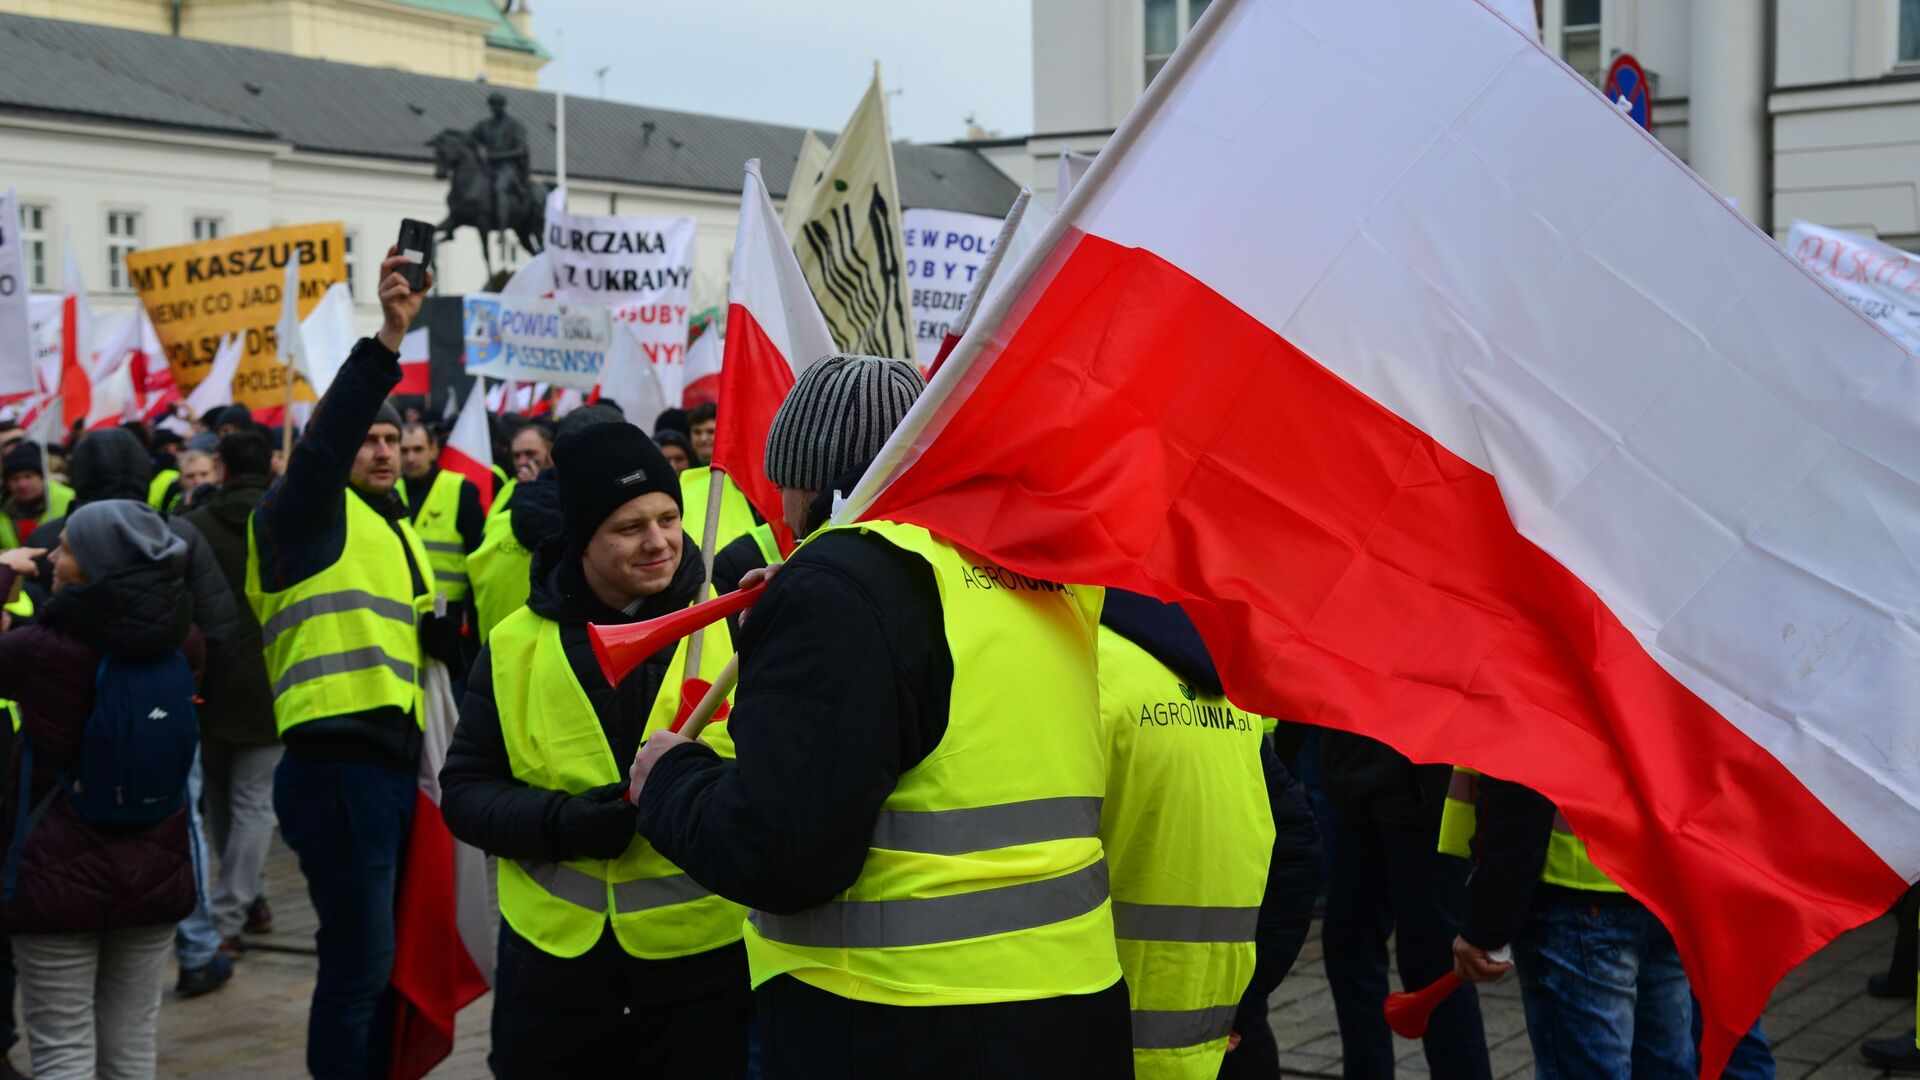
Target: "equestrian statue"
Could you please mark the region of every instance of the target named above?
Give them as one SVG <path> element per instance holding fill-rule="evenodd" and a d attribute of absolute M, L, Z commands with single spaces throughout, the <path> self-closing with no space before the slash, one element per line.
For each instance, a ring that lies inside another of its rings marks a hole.
<path fill-rule="evenodd" d="M 427 143 L 435 152 L 435 178 L 450 179 L 447 201 L 450 214 L 437 225 L 438 240 L 449 241 L 458 227 L 469 226 L 479 231 L 488 278 L 493 276 L 489 238 L 500 232 L 511 232 L 528 255 L 538 254 L 542 248 L 545 197 L 551 185 L 533 182 L 529 173 L 529 150 L 525 127 L 506 112 L 506 96 L 497 90 L 487 98 L 492 115 L 467 131 L 447 127 Z"/>

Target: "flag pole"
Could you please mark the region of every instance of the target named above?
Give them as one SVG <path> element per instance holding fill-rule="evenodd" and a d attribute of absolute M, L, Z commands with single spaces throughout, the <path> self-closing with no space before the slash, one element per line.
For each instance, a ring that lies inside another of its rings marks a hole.
<path fill-rule="evenodd" d="M 290 458 L 293 436 L 293 425 L 292 410 L 294 403 L 294 385 L 297 377 L 293 367 L 289 362 L 284 394 L 282 424 L 282 468 Z"/>
<path fill-rule="evenodd" d="M 718 538 L 720 507 L 726 475 L 724 470 L 709 465 L 709 485 L 701 545 L 703 565 L 703 582 L 706 587 L 711 588 L 713 566 Z M 689 678 L 697 678 L 705 633 L 703 631 L 694 635 L 689 643 L 685 670 Z M 695 603 L 704 601 L 708 598 L 703 592 Z"/>

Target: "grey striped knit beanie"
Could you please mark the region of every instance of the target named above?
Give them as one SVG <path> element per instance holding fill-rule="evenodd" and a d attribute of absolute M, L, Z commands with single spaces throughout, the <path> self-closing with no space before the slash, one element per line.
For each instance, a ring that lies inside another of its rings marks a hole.
<path fill-rule="evenodd" d="M 876 457 L 892 432 L 909 410 L 926 384 L 913 364 L 871 356 L 833 355 L 819 360 L 802 373 L 772 422 L 766 445 L 765 466 L 768 478 L 781 487 L 814 491 L 823 491 L 840 475 Z"/>

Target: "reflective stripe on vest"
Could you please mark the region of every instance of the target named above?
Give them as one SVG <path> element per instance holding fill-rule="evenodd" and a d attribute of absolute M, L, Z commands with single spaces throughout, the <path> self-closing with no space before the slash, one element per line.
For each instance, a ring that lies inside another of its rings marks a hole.
<path fill-rule="evenodd" d="M 512 529 L 509 504 L 518 483 L 510 481 L 497 497 L 485 520 L 481 545 L 465 559 L 480 641 L 486 644 L 493 628 L 525 603 L 529 595 L 532 552 L 519 542 Z"/>
<path fill-rule="evenodd" d="M 407 521 L 391 523 L 351 490 L 343 496 L 345 538 L 336 562 L 284 591 L 267 592 L 262 584 L 257 539 L 249 523 L 246 598 L 261 625 L 267 671 L 275 691 L 274 710 L 279 733 L 311 720 L 387 707 L 402 708 L 423 724 L 417 671 L 421 662 L 415 616 L 431 603 L 429 594 L 414 595 L 414 569 L 429 581 L 431 573 L 425 551 Z"/>
<path fill-rule="evenodd" d="M 464 539 L 457 528 L 463 486 L 469 482 L 460 474 L 440 468 L 413 518 L 414 528 L 427 552 L 437 587 L 446 594 L 449 601 L 457 603 L 465 600 L 469 592 L 469 576 Z"/>
<path fill-rule="evenodd" d="M 1561 887 L 1594 892 L 1623 892 L 1588 857 L 1585 843 L 1576 835 L 1567 819 L 1556 810 L 1545 862 L 1541 872 L 1541 881 Z M 1452 776 L 1442 814 L 1439 847 L 1441 853 L 1471 858 L 1477 830 L 1477 815 L 1480 797 L 1478 773 L 1457 766 Z"/>
<path fill-rule="evenodd" d="M 501 914 L 517 933 L 551 955 L 574 958 L 591 949 L 611 922 L 615 938 L 630 956 L 654 959 L 702 953 L 740 939 L 745 909 L 705 890 L 637 835 L 616 859 L 577 859 L 555 864 L 498 859 L 497 882 Z M 566 657 L 558 625 L 523 607 L 496 626 L 488 646 L 496 707 L 513 777 L 531 787 L 576 793 L 619 780 L 622 774 L 591 703 Z M 649 733 L 670 725 L 680 705 L 686 648 L 676 650 L 643 728 Z M 725 621 L 709 626 L 702 650 L 702 676 L 713 680 L 733 653 Z M 724 757 L 733 756 L 727 724 L 710 726 L 701 738 Z"/>
<path fill-rule="evenodd" d="M 705 545 L 705 516 L 710 494 L 711 469 L 705 466 L 686 469 L 680 475 L 683 509 L 683 527 L 686 535 L 698 545 Z M 715 554 L 737 538 L 750 533 L 756 524 L 751 507 L 743 494 L 730 478 L 723 478 L 718 530 L 714 547 Z"/>
<path fill-rule="evenodd" d="M 1253 974 L 1259 906 L 1265 891 L 1274 834 L 1261 751 L 1267 724 L 1218 695 L 1193 687 L 1148 651 L 1105 625 L 1099 635 L 1099 685 L 1110 766 L 1100 834 L 1111 867 L 1114 927 L 1132 1012 L 1135 1075 L 1142 1077 L 1210 1080 L 1219 1074 L 1237 1005 Z"/>
<path fill-rule="evenodd" d="M 852 527 L 927 561 L 937 585 L 953 673 L 947 726 L 939 743 L 918 763 L 903 772 L 883 805 L 859 879 L 831 902 L 798 914 L 753 913 L 746 937 L 753 984 L 784 974 L 840 997 L 893 1005 L 939 1005 L 1028 1000 L 1103 990 L 1120 978 L 1107 889 L 1108 870 L 1096 832 L 1105 778 L 1105 746 L 1098 719 L 1093 632 L 1097 594 L 1002 572 L 913 526 L 870 521 Z"/>

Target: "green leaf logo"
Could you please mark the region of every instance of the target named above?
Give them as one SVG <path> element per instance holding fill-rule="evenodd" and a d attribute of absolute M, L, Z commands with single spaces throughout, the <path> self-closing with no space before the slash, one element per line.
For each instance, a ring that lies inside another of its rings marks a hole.
<path fill-rule="evenodd" d="M 838 192 L 844 192 L 849 189 L 847 182 L 843 179 L 836 178 L 833 183 L 834 189 Z"/>
<path fill-rule="evenodd" d="M 1197 695 L 1191 687 L 1183 683 L 1179 683 L 1178 688 L 1182 696 L 1190 702 L 1196 700 Z"/>

